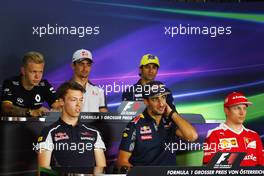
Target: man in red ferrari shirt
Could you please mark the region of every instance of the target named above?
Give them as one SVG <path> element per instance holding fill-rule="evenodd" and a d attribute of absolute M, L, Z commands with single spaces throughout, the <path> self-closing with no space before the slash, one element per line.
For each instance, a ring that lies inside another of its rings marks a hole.
<path fill-rule="evenodd" d="M 223 152 L 246 152 L 246 155 L 242 161 L 240 165 L 243 166 L 256 166 L 260 165 L 264 166 L 264 160 L 262 142 L 260 136 L 256 132 L 246 128 L 242 125 L 245 120 L 247 111 L 247 106 L 252 105 L 242 93 L 237 92 L 233 92 L 226 97 L 224 104 L 224 110 L 226 117 L 226 122 L 221 124 L 216 128 L 208 131 L 205 146 L 204 154 L 203 163 L 208 164 L 213 157 L 218 151 Z M 211 146 L 216 146 L 214 148 Z"/>

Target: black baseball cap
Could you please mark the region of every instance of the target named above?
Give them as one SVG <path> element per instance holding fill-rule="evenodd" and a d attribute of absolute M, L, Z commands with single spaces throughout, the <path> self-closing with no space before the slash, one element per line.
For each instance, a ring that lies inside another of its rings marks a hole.
<path fill-rule="evenodd" d="M 158 81 L 152 81 L 150 82 L 145 85 L 144 86 L 143 93 L 143 97 L 144 99 L 156 97 L 162 95 L 167 95 L 171 93 L 169 90 L 162 82 Z"/>

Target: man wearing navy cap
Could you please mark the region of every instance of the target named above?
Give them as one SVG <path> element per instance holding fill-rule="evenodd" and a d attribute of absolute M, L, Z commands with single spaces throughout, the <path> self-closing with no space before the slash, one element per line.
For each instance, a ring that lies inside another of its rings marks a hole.
<path fill-rule="evenodd" d="M 166 103 L 166 98 L 170 93 L 166 87 L 160 82 L 156 81 L 152 81 L 145 85 L 145 91 L 143 95 L 144 101 L 146 108 L 143 113 L 136 117 L 128 124 L 123 133 L 117 163 L 120 166 L 132 167 L 133 166 L 158 165 L 176 165 L 175 151 L 174 153 L 165 149 L 166 144 L 174 142 L 177 136 L 185 140 L 190 141 L 195 141 L 198 136 L 196 131 L 194 127 L 184 119 L 174 110 Z"/>
<path fill-rule="evenodd" d="M 262 144 L 261 140 L 259 136 L 256 132 L 251 130 L 244 127 L 243 124 L 245 120 L 247 111 L 247 107 L 252 104 L 245 96 L 245 95 L 239 92 L 233 92 L 228 95 L 225 100 L 224 105 L 224 110 L 226 117 L 225 123 L 220 124 L 220 126 L 216 128 L 209 131 L 208 132 L 206 140 L 206 146 L 221 146 L 218 148 L 209 148 L 209 147 L 204 150 L 204 154 L 203 163 L 208 164 L 213 157 L 218 151 L 225 152 L 246 152 L 246 155 L 242 161 L 240 165 L 243 166 L 253 166 L 264 165 L 264 159 Z"/>

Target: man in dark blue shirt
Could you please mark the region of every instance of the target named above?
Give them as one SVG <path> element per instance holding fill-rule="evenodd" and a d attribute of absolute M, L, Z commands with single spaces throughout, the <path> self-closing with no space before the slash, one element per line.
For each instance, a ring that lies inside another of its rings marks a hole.
<path fill-rule="evenodd" d="M 144 101 L 146 108 L 144 112 L 135 118 L 128 124 L 123 133 L 117 162 L 119 166 L 125 166 L 130 167 L 134 166 L 157 165 L 175 165 L 176 163 L 175 153 L 173 153 L 169 150 L 165 150 L 166 146 L 174 142 L 177 136 L 183 139 L 188 141 L 192 141 L 196 140 L 198 136 L 196 131 L 193 126 L 184 119 L 174 110 L 166 103 L 166 98 L 170 93 L 164 85 L 160 82 L 156 81 L 153 81 L 146 84 L 148 91 L 145 91 L 143 95 Z"/>
<path fill-rule="evenodd" d="M 79 122 L 79 114 L 80 114 L 83 101 L 83 94 L 85 90 L 81 85 L 75 82 L 67 82 L 62 84 L 58 90 L 58 95 L 59 101 L 62 107 L 62 113 L 61 117 L 58 121 L 46 128 L 44 128 L 41 134 L 38 139 L 38 160 L 39 166 L 44 168 L 59 167 L 106 167 L 106 162 L 104 153 L 105 147 L 104 143 L 98 130 L 97 130 Z"/>
<path fill-rule="evenodd" d="M 139 76 L 141 77 L 138 81 L 137 83 L 125 90 L 122 95 L 122 101 L 143 101 L 144 85 L 152 81 L 154 81 L 158 72 L 158 70 L 160 66 L 158 57 L 151 54 L 147 54 L 142 57 L 139 67 Z M 166 101 L 169 106 L 174 110 L 176 110 L 174 105 L 173 102 L 173 98 L 171 93 L 167 95 Z M 170 92 L 171 92 L 169 89 L 167 90 Z"/>

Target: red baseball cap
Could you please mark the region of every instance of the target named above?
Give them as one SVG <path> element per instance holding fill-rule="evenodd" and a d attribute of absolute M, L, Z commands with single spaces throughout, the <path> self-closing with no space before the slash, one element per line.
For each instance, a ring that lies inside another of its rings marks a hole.
<path fill-rule="evenodd" d="M 224 107 L 227 107 L 240 104 L 246 104 L 248 107 L 248 105 L 252 105 L 253 103 L 248 101 L 248 100 L 245 96 L 245 95 L 239 92 L 232 92 L 234 93 L 230 93 L 225 99 L 224 103 Z"/>

